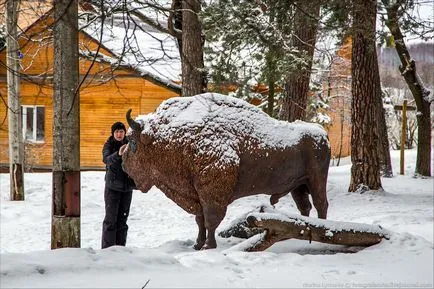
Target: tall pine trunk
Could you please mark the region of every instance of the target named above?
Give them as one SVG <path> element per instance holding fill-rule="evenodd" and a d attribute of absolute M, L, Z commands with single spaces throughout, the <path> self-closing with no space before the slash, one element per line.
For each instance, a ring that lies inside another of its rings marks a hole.
<path fill-rule="evenodd" d="M 53 104 L 54 108 L 53 119 L 53 179 L 51 249 L 69 247 L 80 247 L 80 108 L 80 99 L 78 90 L 79 80 L 78 35 L 78 0 L 65 1 L 61 0 L 54 0 L 54 14 L 56 21 L 54 25 L 54 91 Z"/>
<path fill-rule="evenodd" d="M 274 108 L 275 100 L 275 95 L 276 77 L 277 79 L 276 70 L 276 58 L 279 54 L 278 48 L 274 45 L 270 45 L 268 49 L 269 49 L 267 53 L 265 58 L 266 62 L 266 76 L 268 88 L 267 105 L 266 112 L 269 116 L 273 117 Z M 271 23 L 275 23 L 276 17 L 276 8 L 271 7 L 270 11 L 269 22 Z"/>
<path fill-rule="evenodd" d="M 8 0 L 6 4 L 6 21 L 7 25 L 6 46 L 7 79 L 8 91 L 8 126 L 9 148 L 9 162 L 10 184 L 10 200 L 24 200 L 24 148 L 22 130 L 22 117 L 20 101 L 20 91 L 19 68 L 20 70 L 18 55 L 19 48 L 17 32 L 17 22 L 19 6 L 19 1 L 13 0 Z"/>
<path fill-rule="evenodd" d="M 203 48 L 202 29 L 198 14 L 201 10 L 201 5 L 199 0 L 182 0 L 182 58 L 182 96 L 190 96 L 202 93 L 205 89 L 205 84 L 203 52 Z"/>
<path fill-rule="evenodd" d="M 280 114 L 280 119 L 292 122 L 298 119 L 304 120 L 306 116 L 307 103 L 311 70 L 317 31 L 320 7 L 320 1 L 306 1 L 297 1 L 297 9 L 295 9 L 295 16 L 294 24 L 295 30 L 293 40 L 293 45 L 301 54 L 305 59 L 305 65 L 299 65 L 295 70 L 291 72 L 286 82 L 285 92 L 285 96 Z"/>
<path fill-rule="evenodd" d="M 376 5 L 376 0 L 354 0 L 352 10 L 353 16 L 352 39 L 353 37 L 352 50 L 352 92 L 351 115 L 352 126 L 351 135 L 351 159 L 352 163 L 351 172 L 351 179 L 349 191 L 377 190 L 382 188 L 380 177 L 380 169 L 379 150 L 381 145 L 379 138 L 378 126 L 374 124 L 378 123 L 378 107 L 379 103 L 378 99 L 381 98 L 381 89 L 378 87 L 380 82 L 379 78 L 377 57 L 375 43 Z"/>
<path fill-rule="evenodd" d="M 376 95 L 377 104 L 376 106 L 378 115 L 377 118 L 377 122 L 380 145 L 378 152 L 380 153 L 378 157 L 380 161 L 381 175 L 384 177 L 393 177 L 392 164 L 391 166 L 390 150 L 385 114 L 385 110 L 383 106 L 383 101 L 382 99 L 383 93 L 381 89 L 381 84 L 380 77 L 375 77 L 376 82 L 375 84 L 376 90 L 377 88 Z M 379 69 L 378 64 L 372 67 L 374 74 L 379 76 Z M 378 63 L 378 58 L 376 62 Z"/>
<path fill-rule="evenodd" d="M 417 111 L 418 138 L 416 166 L 415 173 L 424 176 L 431 176 L 431 124 L 429 91 L 425 89 L 417 73 L 415 62 L 411 57 L 404 41 L 404 37 L 400 29 L 398 21 L 398 10 L 403 1 L 398 1 L 392 5 L 388 1 L 382 0 L 382 1 L 386 8 L 388 18 L 386 24 L 395 39 L 395 47 L 399 58 L 401 62 L 400 70 L 415 100 Z"/>

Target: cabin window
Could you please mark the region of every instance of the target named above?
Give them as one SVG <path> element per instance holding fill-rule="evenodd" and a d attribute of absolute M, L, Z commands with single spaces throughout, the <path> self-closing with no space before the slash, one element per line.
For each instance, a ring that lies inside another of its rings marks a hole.
<path fill-rule="evenodd" d="M 43 142 L 45 134 L 45 106 L 22 106 L 22 114 L 23 134 L 24 140 L 31 142 Z"/>

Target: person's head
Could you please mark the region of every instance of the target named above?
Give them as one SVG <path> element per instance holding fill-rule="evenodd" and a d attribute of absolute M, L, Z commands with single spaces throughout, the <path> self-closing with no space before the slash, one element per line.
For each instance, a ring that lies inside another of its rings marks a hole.
<path fill-rule="evenodd" d="M 112 125 L 111 129 L 112 135 L 116 141 L 122 141 L 124 138 L 126 133 L 126 129 L 125 125 L 121 122 L 116 122 Z"/>

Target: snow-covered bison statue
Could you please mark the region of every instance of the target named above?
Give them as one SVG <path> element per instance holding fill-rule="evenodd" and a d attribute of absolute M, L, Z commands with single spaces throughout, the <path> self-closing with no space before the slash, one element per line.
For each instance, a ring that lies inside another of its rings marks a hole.
<path fill-rule="evenodd" d="M 127 134 L 129 142 L 128 150 L 123 155 L 123 168 L 133 179 L 140 190 L 145 193 L 154 185 L 187 212 L 195 215 L 199 230 L 194 249 L 207 249 L 216 247 L 215 231 L 226 214 L 227 206 L 236 199 L 251 195 L 262 194 L 271 195 L 270 200 L 272 205 L 290 192 L 301 214 L 307 217 L 312 207 L 309 198 L 310 193 L 319 218 L 326 218 L 328 205 L 326 193 L 326 186 L 330 157 L 330 148 L 327 134 L 320 125 L 298 121 L 290 123 L 273 119 L 256 107 L 242 100 L 212 92 L 190 97 L 174 97 L 163 102 L 154 113 L 138 116 L 134 121 L 131 117 L 131 109 L 127 113 L 127 121 L 130 127 Z"/>

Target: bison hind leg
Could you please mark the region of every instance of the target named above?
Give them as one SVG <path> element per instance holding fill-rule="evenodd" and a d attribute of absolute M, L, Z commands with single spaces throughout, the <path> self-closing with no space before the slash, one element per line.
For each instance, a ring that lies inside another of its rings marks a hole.
<path fill-rule="evenodd" d="M 312 205 L 309 199 L 309 191 L 307 185 L 304 184 L 299 186 L 291 192 L 291 194 L 295 202 L 298 209 L 303 216 L 309 216 L 310 210 L 312 209 Z"/>
<path fill-rule="evenodd" d="M 318 214 L 318 218 L 325 219 L 327 218 L 327 215 L 328 205 L 326 188 L 327 180 L 327 174 L 324 174 L 319 177 L 312 176 L 309 181 L 309 190 L 312 197 L 313 205 L 314 205 L 316 209 Z"/>
<path fill-rule="evenodd" d="M 275 204 L 278 203 L 279 199 L 280 199 L 280 195 L 274 194 L 275 195 L 271 195 L 270 198 L 270 203 L 272 207 L 273 205 L 273 208 Z"/>

